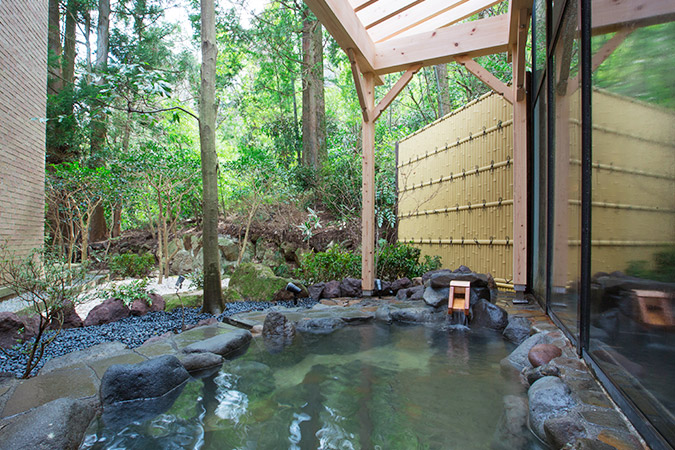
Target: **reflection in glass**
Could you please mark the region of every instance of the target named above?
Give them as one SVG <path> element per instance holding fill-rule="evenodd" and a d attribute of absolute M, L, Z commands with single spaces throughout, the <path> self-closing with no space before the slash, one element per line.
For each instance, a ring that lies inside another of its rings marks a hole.
<path fill-rule="evenodd" d="M 554 142 L 555 168 L 553 261 L 552 270 L 551 309 L 555 315 L 574 337 L 578 332 L 578 313 L 580 266 L 580 247 L 581 159 L 580 84 L 578 78 L 579 56 L 579 36 L 577 32 L 578 14 L 578 5 L 576 1 L 569 1 L 565 9 L 557 41 L 553 50 L 554 68 L 554 77 L 553 94 L 555 117 L 554 130 Z"/>
<path fill-rule="evenodd" d="M 671 49 L 675 38 L 675 22 L 639 28 L 623 28 L 614 33 L 595 36 L 592 41 L 594 69 L 593 82 L 592 271 L 593 275 L 590 353 L 610 379 L 641 411 L 671 445 L 675 445 L 675 384 L 673 378 L 675 371 L 675 84 L 675 58 Z"/>

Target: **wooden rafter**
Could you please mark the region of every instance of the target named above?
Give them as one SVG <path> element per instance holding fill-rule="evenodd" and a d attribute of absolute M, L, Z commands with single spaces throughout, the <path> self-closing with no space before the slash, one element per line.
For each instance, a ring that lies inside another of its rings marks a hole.
<path fill-rule="evenodd" d="M 458 63 L 462 65 L 470 72 L 493 90 L 503 96 L 509 103 L 513 104 L 514 100 L 512 88 L 508 86 L 497 78 L 486 69 L 472 59 L 466 56 L 458 56 L 454 58 Z"/>
<path fill-rule="evenodd" d="M 368 29 L 393 17 L 423 2 L 423 0 L 386 0 L 370 5 L 370 6 L 359 11 L 357 15 L 365 27 Z"/>
<path fill-rule="evenodd" d="M 626 1 L 608 0 L 593 0 L 591 13 L 593 30 L 592 31 L 594 35 L 616 31 L 622 28 L 629 27 L 640 27 L 652 24 L 668 22 L 675 20 L 675 1 L 671 0 L 630 0 Z"/>
<path fill-rule="evenodd" d="M 420 63 L 409 68 L 400 78 L 397 82 L 380 101 L 375 108 L 373 114 L 370 116 L 375 122 L 380 116 L 407 85 L 415 74 L 422 68 Z"/>
<path fill-rule="evenodd" d="M 382 42 L 395 37 L 402 37 L 449 26 L 499 3 L 499 0 L 466 0 L 459 2 L 455 2 L 449 5 L 447 1 L 441 2 L 433 8 L 429 7 L 427 2 L 419 4 L 392 18 L 368 29 L 369 34 L 374 42 Z"/>
<path fill-rule="evenodd" d="M 375 45 L 376 50 L 375 69 L 377 74 L 383 74 L 401 71 L 414 64 L 431 65 L 450 62 L 458 55 L 467 55 L 473 57 L 506 51 L 508 47 L 508 17 L 502 15 L 459 24 L 433 31 L 390 40 Z"/>

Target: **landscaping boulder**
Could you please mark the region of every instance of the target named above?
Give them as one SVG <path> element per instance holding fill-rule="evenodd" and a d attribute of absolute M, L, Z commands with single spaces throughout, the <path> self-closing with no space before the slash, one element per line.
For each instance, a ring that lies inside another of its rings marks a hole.
<path fill-rule="evenodd" d="M 528 359 L 528 354 L 531 348 L 536 345 L 542 343 L 551 343 L 552 339 L 544 332 L 540 332 L 531 336 L 524 341 L 507 357 L 501 360 L 500 364 L 503 371 L 507 373 L 514 371 L 519 374 L 524 368 L 532 368 L 532 366 Z"/>
<path fill-rule="evenodd" d="M 14 313 L 10 312 L 0 312 L 0 347 L 5 348 L 11 348 L 20 341 L 24 341 L 34 336 L 37 331 L 37 328 L 34 322 L 30 319 L 25 317 L 21 317 Z"/>
<path fill-rule="evenodd" d="M 56 313 L 56 318 L 51 321 L 50 328 L 55 329 L 62 328 L 60 329 L 76 328 L 83 327 L 83 321 L 77 313 L 74 304 L 68 300 Z"/>
<path fill-rule="evenodd" d="M 447 315 L 445 311 L 438 312 L 438 311 L 431 307 L 421 307 L 419 308 L 414 307 L 410 308 L 390 308 L 389 315 L 392 321 L 411 323 L 425 323 L 442 321 Z"/>
<path fill-rule="evenodd" d="M 560 369 L 556 366 L 552 364 L 546 364 L 535 368 L 531 368 L 523 370 L 523 375 L 527 381 L 529 385 L 531 385 L 538 380 L 546 376 L 553 376 L 560 377 Z"/>
<path fill-rule="evenodd" d="M 551 418 L 561 416 L 570 410 L 575 404 L 569 387 L 558 377 L 547 376 L 536 381 L 528 390 L 529 412 L 529 420 L 530 426 L 537 436 L 542 440 L 546 440 L 544 426 L 544 422 Z"/>
<path fill-rule="evenodd" d="M 345 326 L 345 322 L 341 318 L 326 317 L 322 318 L 306 318 L 297 322 L 296 326 L 298 331 L 305 333 L 316 334 L 328 334 L 336 330 Z"/>
<path fill-rule="evenodd" d="M 423 295 L 423 299 L 427 305 L 431 306 L 436 308 L 448 303 L 449 292 L 449 288 L 437 288 L 430 286 L 424 289 Z"/>
<path fill-rule="evenodd" d="M 63 449 L 67 450 L 79 448 L 89 424 L 96 413 L 96 401 L 91 399 L 60 398 L 44 404 L 23 414 L 0 421 L 0 445 L 3 449 L 22 450 L 42 450 Z"/>
<path fill-rule="evenodd" d="M 504 330 L 503 334 L 505 338 L 516 345 L 520 345 L 523 341 L 529 337 L 530 333 L 530 322 L 526 317 L 510 316 L 508 319 L 508 324 Z"/>
<path fill-rule="evenodd" d="M 289 291 L 285 288 L 278 291 L 274 294 L 273 301 L 277 302 L 278 301 L 288 301 L 293 300 L 295 299 L 295 295 L 290 291 Z"/>
<path fill-rule="evenodd" d="M 234 262 L 237 260 L 239 252 L 239 246 L 237 240 L 229 236 L 220 234 L 218 236 L 218 246 L 222 257 L 225 261 Z"/>
<path fill-rule="evenodd" d="M 234 329 L 234 330 L 214 336 L 205 340 L 193 343 L 183 348 L 181 352 L 185 354 L 190 353 L 203 353 L 208 352 L 220 355 L 226 358 L 241 354 L 247 349 L 252 337 L 251 333 L 247 330 L 241 329 Z"/>
<path fill-rule="evenodd" d="M 179 250 L 174 256 L 171 261 L 171 273 L 177 275 L 183 275 L 189 273 L 193 270 L 195 259 L 190 251 L 184 250 Z"/>
<path fill-rule="evenodd" d="M 229 284 L 229 289 L 236 290 L 245 300 L 268 301 L 273 300 L 275 293 L 285 288 L 291 280 L 275 276 L 273 272 L 269 267 L 260 264 L 244 263 L 238 266 L 232 275 Z"/>
<path fill-rule="evenodd" d="M 528 359 L 534 368 L 541 366 L 562 355 L 562 350 L 558 347 L 552 344 L 542 343 L 544 344 L 538 344 L 532 347 L 528 353 Z"/>
<path fill-rule="evenodd" d="M 353 278 L 346 278 L 339 284 L 340 294 L 341 297 L 362 297 L 362 280 Z"/>
<path fill-rule="evenodd" d="M 118 341 L 106 342 L 89 347 L 83 350 L 74 351 L 58 357 L 47 360 L 40 370 L 40 376 L 54 371 L 60 369 L 88 363 L 98 360 L 104 359 L 119 355 L 129 351 L 126 345 Z"/>
<path fill-rule="evenodd" d="M 147 294 L 149 295 L 151 302 L 150 306 L 147 301 L 143 299 L 137 299 L 131 304 L 130 312 L 132 316 L 139 316 L 147 314 L 149 312 L 153 312 L 162 311 L 165 309 L 166 303 L 164 299 L 161 295 L 154 293 Z"/>
<path fill-rule="evenodd" d="M 340 282 L 335 280 L 325 283 L 322 295 L 322 298 L 336 298 L 340 297 Z"/>
<path fill-rule="evenodd" d="M 491 303 L 484 299 L 480 299 L 472 308 L 472 316 L 471 325 L 474 326 L 483 327 L 501 331 L 508 325 L 508 313 L 500 307 Z"/>
<path fill-rule="evenodd" d="M 229 373 L 231 373 L 238 377 L 237 386 L 237 390 L 245 393 L 249 396 L 261 397 L 269 394 L 275 389 L 275 380 L 273 370 L 268 366 L 262 363 L 255 361 L 247 361 L 239 359 L 227 363 L 225 370 Z"/>
<path fill-rule="evenodd" d="M 447 269 L 443 269 L 436 271 L 428 272 L 424 274 L 423 279 L 428 278 L 430 287 L 440 288 L 449 287 L 451 281 L 470 281 L 472 287 L 488 287 L 488 276 L 484 274 L 478 274 L 471 271 L 466 267 L 464 271 L 460 269 L 466 266 L 461 266 L 454 273 Z"/>
<path fill-rule="evenodd" d="M 390 289 L 395 293 L 402 289 L 408 288 L 412 286 L 412 282 L 409 278 L 405 277 L 402 278 L 397 280 L 391 283 Z"/>
<path fill-rule="evenodd" d="M 211 369 L 209 368 L 220 367 L 224 361 L 224 358 L 220 355 L 208 352 L 204 352 L 200 353 L 195 353 L 181 354 L 179 357 L 180 362 L 188 372 L 196 372 Z"/>
<path fill-rule="evenodd" d="M 491 302 L 493 302 L 490 291 L 487 287 L 483 286 L 475 286 L 472 284 L 470 291 L 470 305 L 473 306 L 481 299 L 485 299 Z"/>
<path fill-rule="evenodd" d="M 100 392 L 101 401 L 103 406 L 131 400 L 157 398 L 180 386 L 189 378 L 189 374 L 176 356 L 166 355 L 135 364 L 116 364 L 109 367 L 104 374 L 101 381 Z"/>
<path fill-rule="evenodd" d="M 272 352 L 278 352 L 292 343 L 295 337 L 296 329 L 294 324 L 286 318 L 286 316 L 278 312 L 270 312 L 266 317 L 263 326 L 262 336 L 266 347 Z"/>
<path fill-rule="evenodd" d="M 320 282 L 309 286 L 307 289 L 308 289 L 309 295 L 312 299 L 317 300 L 319 300 L 322 296 L 323 291 L 326 283 L 322 282 Z"/>
<path fill-rule="evenodd" d="M 91 310 L 84 321 L 84 326 L 90 326 L 103 324 L 117 321 L 130 316 L 130 309 L 125 305 L 121 299 L 115 298 L 109 298 L 99 305 L 98 305 Z"/>
<path fill-rule="evenodd" d="M 497 285 L 492 275 L 491 274 L 487 274 L 487 287 L 490 291 L 490 301 L 492 302 L 496 302 L 499 295 L 499 290 Z"/>

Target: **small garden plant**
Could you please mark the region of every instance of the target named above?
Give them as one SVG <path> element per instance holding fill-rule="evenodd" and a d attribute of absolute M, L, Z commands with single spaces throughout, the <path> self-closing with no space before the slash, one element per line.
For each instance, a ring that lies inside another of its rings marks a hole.
<path fill-rule="evenodd" d="M 155 292 L 151 289 L 148 289 L 148 279 L 139 279 L 126 284 L 118 285 L 114 285 L 106 289 L 97 292 L 96 296 L 102 299 L 117 298 L 121 300 L 129 308 L 135 300 L 145 300 L 149 306 L 152 304 L 152 300 L 149 294 Z"/>
<path fill-rule="evenodd" d="M 86 265 L 71 265 L 63 258 L 42 250 L 35 250 L 27 257 L 22 259 L 7 251 L 5 247 L 0 247 L 0 285 L 4 285 L 29 304 L 29 310 L 37 320 L 35 337 L 28 344 L 27 349 L 28 357 L 22 378 L 28 378 L 43 357 L 45 350 L 57 337 L 63 326 L 65 308 L 73 307 L 79 302 L 78 297 L 86 282 L 87 270 Z M 51 329 L 55 332 L 47 333 Z"/>

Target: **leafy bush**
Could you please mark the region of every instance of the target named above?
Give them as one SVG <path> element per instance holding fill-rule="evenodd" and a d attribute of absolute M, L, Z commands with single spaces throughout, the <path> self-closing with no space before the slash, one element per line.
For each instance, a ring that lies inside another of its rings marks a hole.
<path fill-rule="evenodd" d="M 191 272 L 185 275 L 186 279 L 189 280 L 192 286 L 197 289 L 204 289 L 204 274 L 202 269 L 196 269 Z"/>
<path fill-rule="evenodd" d="M 438 269 L 441 265 L 441 261 L 439 256 L 430 257 L 429 255 L 424 255 L 424 261 L 420 263 L 420 258 L 421 250 L 408 244 L 398 243 L 392 245 L 382 241 L 377 253 L 377 263 L 376 272 L 378 278 L 392 281 L 404 277 L 412 278 L 422 276 L 425 272 Z"/>
<path fill-rule="evenodd" d="M 383 240 L 378 248 L 376 273 L 378 278 L 385 280 L 393 280 L 403 277 L 411 278 L 420 276 L 426 272 L 440 268 L 442 262 L 438 256 L 431 257 L 427 255 L 420 261 L 421 250 L 408 244 L 388 244 Z M 308 254 L 302 261 L 299 268 L 296 272 L 296 276 L 309 284 L 321 281 L 341 280 L 347 277 L 361 277 L 361 254 L 353 253 L 334 245 L 325 252 L 313 253 Z"/>
<path fill-rule="evenodd" d="M 98 297 L 103 299 L 112 298 L 116 298 L 121 300 L 128 308 L 136 300 L 140 299 L 146 301 L 148 305 L 152 305 L 152 300 L 149 294 L 154 292 L 152 289 L 148 290 L 148 279 L 134 280 L 130 283 L 122 285 L 115 285 L 100 291 L 97 294 Z"/>
<path fill-rule="evenodd" d="M 311 284 L 321 281 L 340 280 L 347 277 L 361 277 L 361 256 L 353 253 L 338 246 L 332 246 L 326 252 L 310 253 L 305 256 L 296 272 L 296 276 L 306 283 Z"/>
<path fill-rule="evenodd" d="M 111 256 L 109 264 L 109 268 L 113 275 L 124 277 L 140 277 L 147 276 L 152 268 L 155 264 L 155 259 L 153 255 L 149 253 L 145 253 L 141 255 L 130 253 L 125 253 Z"/>

